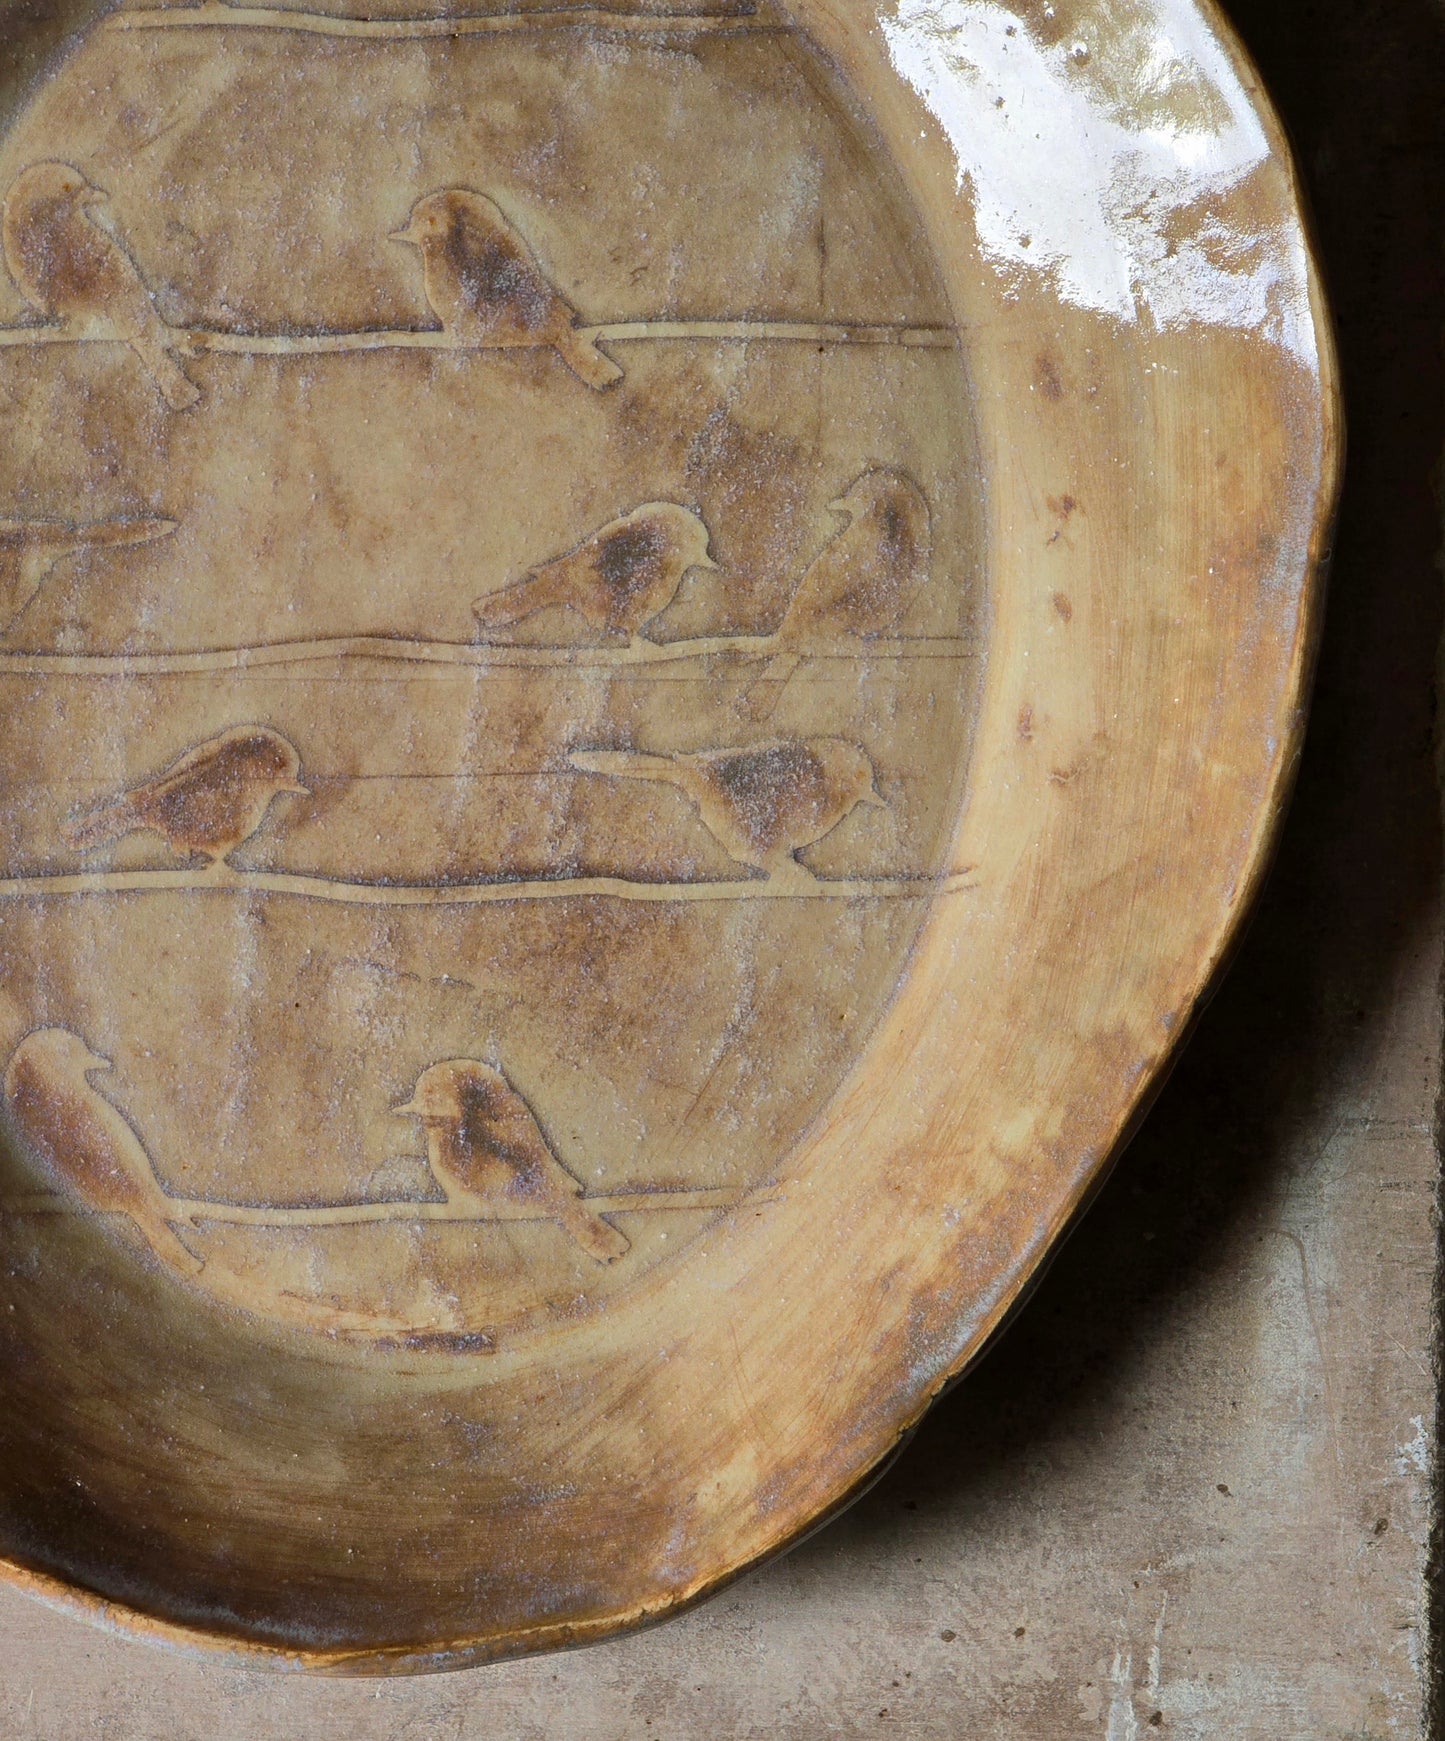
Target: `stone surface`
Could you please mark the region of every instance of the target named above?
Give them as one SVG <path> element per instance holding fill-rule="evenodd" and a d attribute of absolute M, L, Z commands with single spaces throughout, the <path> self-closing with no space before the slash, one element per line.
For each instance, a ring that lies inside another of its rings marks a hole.
<path fill-rule="evenodd" d="M 1010 1735 L 1131 1741 L 1150 1734 L 1302 1741 L 1422 1735 L 1429 1659 L 1424 1579 L 1435 1402 L 1431 1321 L 1441 939 L 1431 686 L 1440 622 L 1437 515 L 1429 481 L 1441 447 L 1439 212 L 1445 208 L 1438 93 L 1445 80 L 1445 24 L 1436 0 L 1238 1 L 1234 12 L 1293 128 L 1309 175 L 1342 333 L 1353 448 L 1312 726 L 1277 869 L 1229 978 L 1103 1195 L 997 1350 L 934 1411 L 892 1471 L 839 1522 L 692 1615 L 651 1633 L 575 1654 L 430 1681 L 346 1685 L 277 1678 L 156 1653 L 0 1594 L 0 1732 L 50 1741 L 224 1734 L 244 1738 L 626 1738 Z"/>

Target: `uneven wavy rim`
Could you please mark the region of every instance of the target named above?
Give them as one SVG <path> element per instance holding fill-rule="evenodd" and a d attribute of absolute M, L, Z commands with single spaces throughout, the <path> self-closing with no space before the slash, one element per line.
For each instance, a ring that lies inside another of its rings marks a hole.
<path fill-rule="evenodd" d="M 818 1510 L 780 1526 L 769 1545 L 736 1564 L 711 1574 L 668 1600 L 582 1622 L 548 1623 L 497 1638 L 480 1634 L 431 1645 L 325 1649 L 288 1648 L 228 1631 L 168 1620 L 0 1555 L 0 1581 L 53 1609 L 138 1642 L 172 1648 L 194 1657 L 272 1671 L 361 1676 L 447 1672 L 593 1643 L 642 1630 L 698 1606 L 743 1576 L 787 1552 L 838 1517 L 869 1490 L 895 1460 L 935 1402 L 966 1375 L 1023 1306 L 1051 1260 L 1094 1198 L 1155 1100 L 1231 961 L 1273 862 L 1299 766 L 1323 621 L 1331 540 L 1344 476 L 1345 420 L 1336 341 L 1308 199 L 1286 129 L 1239 34 L 1216 0 L 1190 0 L 1227 53 L 1268 136 L 1274 160 L 1285 170 L 1303 241 L 1318 366 L 1320 456 L 1295 638 L 1281 688 L 1292 712 L 1258 804 L 1241 876 L 1222 916 L 1192 991 L 1177 1011 L 1169 1042 L 1147 1061 L 1118 1111 L 1116 1131 L 1104 1157 L 1076 1172 L 1055 1225 L 1024 1250 L 971 1339 L 899 1424 L 894 1438 L 862 1475 L 846 1483 Z"/>

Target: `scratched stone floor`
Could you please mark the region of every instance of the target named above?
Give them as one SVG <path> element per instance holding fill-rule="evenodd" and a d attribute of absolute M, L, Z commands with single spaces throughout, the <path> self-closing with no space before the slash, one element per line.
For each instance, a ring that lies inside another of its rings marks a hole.
<path fill-rule="evenodd" d="M 541 1741 L 802 1741 L 869 1736 L 1129 1741 L 1153 1735 L 1236 1741 L 1369 1741 L 1424 1735 L 1430 1659 L 1424 1590 L 1435 1401 L 1431 1372 L 1433 1117 L 1440 1071 L 1440 830 L 1432 757 L 1432 673 L 1440 630 L 1439 518 L 1430 478 L 1442 452 L 1445 164 L 1445 0 L 1233 0 L 1233 14 L 1286 114 L 1307 172 L 1340 324 L 1350 400 L 1352 454 L 1314 716 L 1297 796 L 1276 873 L 1232 973 L 1111 1184 L 1001 1346 L 937 1409 L 894 1469 L 842 1521 L 697 1613 L 644 1636 L 567 1657 L 421 1682 L 325 1684 L 222 1669 L 106 1637 L 12 1595 L 0 1595 L 0 1737 L 21 1740 L 227 1741 Z"/>

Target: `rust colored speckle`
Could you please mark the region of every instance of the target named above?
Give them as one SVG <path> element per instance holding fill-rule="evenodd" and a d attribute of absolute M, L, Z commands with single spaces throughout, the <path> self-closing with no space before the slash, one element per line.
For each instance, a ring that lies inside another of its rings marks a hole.
<path fill-rule="evenodd" d="M 658 566 L 667 553 L 668 539 L 663 528 L 654 523 L 642 521 L 625 525 L 603 538 L 597 557 L 597 572 L 612 594 L 624 601 L 652 586 L 656 580 Z"/>
<path fill-rule="evenodd" d="M 915 542 L 908 522 L 895 500 L 887 500 L 881 510 L 881 544 L 885 557 L 893 563 L 913 560 Z"/>
<path fill-rule="evenodd" d="M 1067 595 L 1061 592 L 1054 592 L 1052 599 L 1053 608 L 1062 621 L 1066 623 L 1072 621 L 1073 607 Z"/>
<path fill-rule="evenodd" d="M 1020 710 L 1017 722 L 1017 734 L 1020 740 L 1026 743 L 1032 741 L 1034 721 L 1033 709 L 1030 704 L 1024 704 Z"/>
<path fill-rule="evenodd" d="M 1058 365 L 1054 359 L 1046 353 L 1041 353 L 1036 361 L 1036 383 L 1040 392 L 1051 401 L 1056 402 L 1062 399 L 1065 391 Z"/>
<path fill-rule="evenodd" d="M 796 809 L 817 810 L 826 802 L 826 776 L 817 756 L 801 743 L 783 743 L 718 759 L 713 775 L 720 794 L 728 803 L 738 825 L 760 849 L 772 848 L 785 829 L 784 816 Z"/>
<path fill-rule="evenodd" d="M 472 1073 L 457 1082 L 457 1119 L 451 1135 L 455 1152 L 452 1158 L 466 1178 L 482 1176 L 500 1163 L 510 1175 L 505 1182 L 513 1193 L 525 1196 L 535 1194 L 543 1185 L 542 1166 L 536 1147 L 509 1139 L 508 1126 L 515 1116 L 515 1095 L 503 1084 Z"/>
<path fill-rule="evenodd" d="M 76 1149 L 79 1132 L 76 1128 L 72 1112 L 56 1085 L 27 1052 L 20 1051 L 12 1064 L 6 1086 L 13 1117 L 40 1158 L 54 1167 L 59 1157 Z"/>
<path fill-rule="evenodd" d="M 546 289 L 526 262 L 500 238 L 478 234 L 475 223 L 465 211 L 457 211 L 441 245 L 444 257 L 469 306 L 482 311 L 505 310 L 515 315 L 522 325 L 532 330 L 544 326 L 551 311 Z"/>

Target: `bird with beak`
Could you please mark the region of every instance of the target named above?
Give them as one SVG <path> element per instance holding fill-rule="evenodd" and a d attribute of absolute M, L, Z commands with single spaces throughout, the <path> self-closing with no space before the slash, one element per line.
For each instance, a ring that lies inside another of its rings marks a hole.
<path fill-rule="evenodd" d="M 623 371 L 576 326 L 576 312 L 549 280 L 526 241 L 490 198 L 466 189 L 449 188 L 423 196 L 414 204 L 407 224 L 389 239 L 415 249 L 421 254 L 425 297 L 445 333 L 461 348 L 551 348 L 578 377 L 596 390 L 620 380 Z"/>
<path fill-rule="evenodd" d="M 91 1075 L 112 1070 L 111 1060 L 95 1052 L 80 1035 L 60 1026 L 31 1031 L 15 1048 L 4 1074 L 4 1089 L 9 1122 L 37 1164 L 67 1192 L 93 1211 L 130 1217 L 157 1257 L 183 1274 L 196 1275 L 203 1263 L 180 1240 L 171 1224 L 185 1219 L 162 1189 L 142 1141 L 123 1113 L 91 1083 Z"/>
<path fill-rule="evenodd" d="M 499 1070 L 478 1060 L 459 1058 L 440 1061 L 421 1071 L 410 1098 L 394 1111 L 419 1119 L 426 1134 L 430 1169 L 459 1216 L 494 1219 L 499 1208 L 521 1210 L 558 1225 L 578 1247 L 599 1263 L 611 1263 L 631 1249 L 628 1238 L 585 1205 L 582 1187 L 556 1156 L 529 1105 Z"/>
<path fill-rule="evenodd" d="M 63 162 L 43 161 L 24 167 L 9 186 L 0 215 L 0 239 L 7 271 L 31 306 L 82 338 L 114 340 L 129 346 L 173 411 L 196 405 L 201 395 L 172 354 L 182 342 L 160 317 L 150 291 L 110 215 L 108 196 L 74 167 Z"/>
<path fill-rule="evenodd" d="M 686 574 L 692 569 L 715 571 L 719 567 L 709 553 L 709 531 L 699 515 L 679 503 L 650 501 L 608 522 L 569 551 L 542 564 L 499 591 L 474 602 L 474 613 L 485 632 L 496 633 L 550 606 L 562 606 L 579 614 L 597 633 L 638 644 L 644 627 L 672 603 Z"/>
<path fill-rule="evenodd" d="M 300 781 L 300 753 L 281 733 L 263 724 L 235 726 L 191 748 L 155 776 L 120 792 L 64 824 L 61 835 L 69 846 L 83 852 L 115 842 L 136 831 L 162 835 L 173 852 L 206 858 L 214 869 L 258 830 L 273 800 L 283 794 L 310 795 L 310 789 Z"/>
<path fill-rule="evenodd" d="M 877 788 L 873 763 L 864 748 L 846 739 L 824 736 L 801 739 L 776 739 L 749 745 L 690 752 L 654 753 L 636 751 L 575 750 L 569 756 L 570 765 L 583 773 L 668 784 L 690 800 L 709 833 L 736 862 L 764 872 L 771 881 L 803 889 L 817 881 L 796 854 L 825 837 L 858 807 L 888 808 Z"/>

